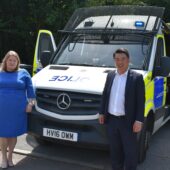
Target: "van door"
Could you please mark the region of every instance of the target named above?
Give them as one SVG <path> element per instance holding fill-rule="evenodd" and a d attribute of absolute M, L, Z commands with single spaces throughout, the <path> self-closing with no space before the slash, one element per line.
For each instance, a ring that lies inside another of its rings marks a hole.
<path fill-rule="evenodd" d="M 51 57 L 56 50 L 57 49 L 54 38 L 51 32 L 47 30 L 39 30 L 39 31 L 36 43 L 35 51 L 34 56 L 33 71 L 33 75 L 35 74 L 42 69 L 41 60 L 40 62 L 40 57 L 43 51 L 50 51 L 51 53 Z"/>
<path fill-rule="evenodd" d="M 167 78 L 165 77 L 160 76 L 156 76 L 154 79 L 154 104 L 156 111 L 156 115 L 155 119 L 157 120 L 164 116 L 165 112 L 163 111 L 162 110 L 162 109 L 165 104 L 165 102 L 167 90 L 166 84 Z M 158 38 L 156 54 L 155 59 L 155 67 L 160 66 L 160 57 L 164 56 L 164 42 L 162 37 L 160 37 Z"/>

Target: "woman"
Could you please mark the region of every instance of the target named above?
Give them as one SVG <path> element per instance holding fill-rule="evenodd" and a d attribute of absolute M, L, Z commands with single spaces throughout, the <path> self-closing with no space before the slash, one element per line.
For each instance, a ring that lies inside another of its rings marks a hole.
<path fill-rule="evenodd" d="M 29 74 L 25 69 L 19 69 L 20 59 L 18 55 L 15 51 L 9 51 L 5 56 L 2 62 L 0 73 L 0 146 L 2 155 L 2 159 L 1 168 L 6 168 L 9 166 L 14 166 L 12 159 L 12 154 L 16 144 L 17 140 L 17 136 L 21 135 L 27 132 L 27 112 L 31 112 L 34 101 L 35 96 L 30 75 Z M 8 149 L 8 153 L 7 155 L 7 151 Z"/>

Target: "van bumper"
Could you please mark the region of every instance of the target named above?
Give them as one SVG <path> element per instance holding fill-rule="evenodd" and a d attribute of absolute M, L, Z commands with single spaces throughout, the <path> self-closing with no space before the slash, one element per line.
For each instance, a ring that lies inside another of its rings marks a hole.
<path fill-rule="evenodd" d="M 70 144 L 72 144 L 80 146 L 90 147 L 98 149 L 104 149 L 108 148 L 108 139 L 106 131 L 106 125 L 100 125 L 97 120 L 62 120 L 47 116 L 38 112 L 34 109 L 33 110 L 29 115 L 28 113 L 28 133 L 33 136 L 41 139 L 50 141 L 55 142 Z M 67 131 L 75 133 L 79 134 L 78 135 L 78 139 L 76 142 L 68 141 L 61 139 L 54 138 L 48 137 L 43 136 L 43 128 L 55 129 L 56 130 Z"/>

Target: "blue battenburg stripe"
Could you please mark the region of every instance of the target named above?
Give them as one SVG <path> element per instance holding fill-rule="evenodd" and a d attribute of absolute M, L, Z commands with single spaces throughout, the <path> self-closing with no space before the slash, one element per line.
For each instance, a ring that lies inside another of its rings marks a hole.
<path fill-rule="evenodd" d="M 155 78 L 154 81 L 154 101 L 155 109 L 161 107 L 163 103 L 164 88 L 164 78 Z"/>

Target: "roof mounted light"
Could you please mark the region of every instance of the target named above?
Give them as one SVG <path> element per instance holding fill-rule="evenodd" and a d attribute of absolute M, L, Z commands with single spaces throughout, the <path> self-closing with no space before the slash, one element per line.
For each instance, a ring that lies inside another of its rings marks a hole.
<path fill-rule="evenodd" d="M 144 27 L 145 23 L 142 21 L 135 21 L 135 27 Z"/>
<path fill-rule="evenodd" d="M 90 27 L 95 23 L 92 21 L 87 21 L 84 23 L 84 27 Z"/>

